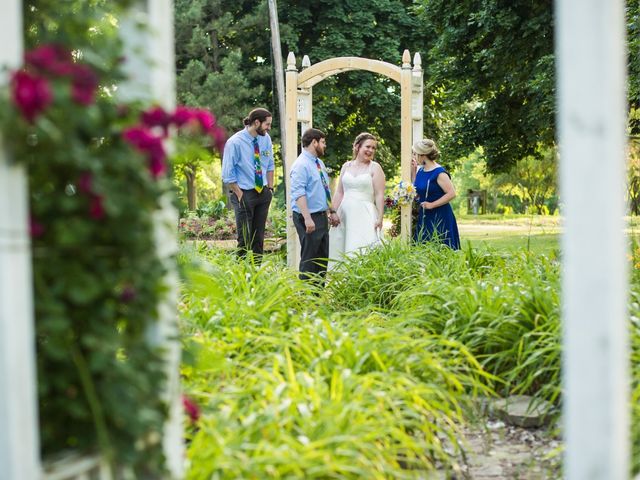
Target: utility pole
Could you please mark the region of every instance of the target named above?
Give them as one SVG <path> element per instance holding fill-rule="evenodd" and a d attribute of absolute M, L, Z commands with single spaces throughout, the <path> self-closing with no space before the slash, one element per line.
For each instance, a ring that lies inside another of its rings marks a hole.
<path fill-rule="evenodd" d="M 275 75 L 279 115 L 279 121 L 281 141 L 281 147 L 280 151 L 283 159 L 283 174 L 286 178 L 287 167 L 286 169 L 287 161 L 293 159 L 287 159 L 285 146 L 288 133 L 286 130 L 285 111 L 284 69 L 282 59 L 280 37 L 278 16 L 276 0 L 268 0 L 271 35 L 272 50 L 274 61 Z M 297 132 L 288 132 L 294 135 Z"/>

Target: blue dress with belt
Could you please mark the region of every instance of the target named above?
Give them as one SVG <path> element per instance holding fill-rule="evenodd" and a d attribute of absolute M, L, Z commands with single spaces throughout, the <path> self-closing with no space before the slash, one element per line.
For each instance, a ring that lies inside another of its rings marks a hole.
<path fill-rule="evenodd" d="M 416 242 L 436 241 L 441 242 L 453 249 L 460 249 L 460 241 L 457 224 L 453 210 L 449 202 L 443 205 L 434 209 L 427 210 L 421 207 L 419 209 L 414 238 Z M 442 172 L 450 177 L 449 173 L 441 166 L 439 166 L 430 171 L 425 171 L 421 168 L 418 169 L 414 183 L 418 196 L 419 202 L 433 202 L 442 197 L 445 193 L 438 183 L 437 178 Z"/>

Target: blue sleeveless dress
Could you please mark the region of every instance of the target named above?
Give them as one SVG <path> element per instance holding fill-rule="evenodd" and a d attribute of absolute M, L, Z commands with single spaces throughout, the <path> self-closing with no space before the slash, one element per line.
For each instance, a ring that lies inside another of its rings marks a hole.
<path fill-rule="evenodd" d="M 418 217 L 414 237 L 415 242 L 438 241 L 444 243 L 453 249 L 460 249 L 460 239 L 456 220 L 450 202 L 434 209 L 426 210 L 419 206 Z M 439 166 L 430 171 L 425 171 L 421 168 L 418 169 L 414 183 L 418 196 L 418 201 L 422 202 L 426 201 L 431 202 L 435 201 L 444 195 L 445 193 L 437 182 L 437 178 L 441 173 L 450 174 L 441 166 Z"/>

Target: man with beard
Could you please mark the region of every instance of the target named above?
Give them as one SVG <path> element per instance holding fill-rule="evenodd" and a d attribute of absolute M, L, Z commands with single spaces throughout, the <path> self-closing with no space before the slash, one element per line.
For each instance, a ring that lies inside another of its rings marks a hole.
<path fill-rule="evenodd" d="M 327 261 L 329 254 L 329 225 L 338 225 L 340 220 L 331 206 L 331 194 L 329 188 L 329 179 L 324 163 L 318 158 L 324 155 L 326 148 L 325 134 L 318 129 L 308 128 L 302 136 L 302 144 L 303 150 L 291 167 L 291 204 L 293 212 L 293 220 L 301 245 L 300 278 L 304 280 L 313 279 L 322 284 L 327 270 Z"/>
<path fill-rule="evenodd" d="M 229 189 L 229 197 L 234 209 L 237 229 L 238 255 L 244 257 L 250 249 L 259 258 L 263 253 L 264 236 L 268 210 L 273 196 L 274 174 L 275 169 L 271 139 L 268 133 L 272 123 L 272 114 L 264 108 L 255 108 L 244 120 L 245 128 L 235 134 L 227 141 L 224 149 L 222 165 L 222 179 Z"/>

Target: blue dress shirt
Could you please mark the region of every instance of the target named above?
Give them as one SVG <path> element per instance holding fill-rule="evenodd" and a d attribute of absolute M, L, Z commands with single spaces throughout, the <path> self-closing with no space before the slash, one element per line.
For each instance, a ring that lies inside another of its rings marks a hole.
<path fill-rule="evenodd" d="M 296 200 L 302 196 L 306 196 L 307 204 L 310 213 L 325 211 L 329 208 L 325 191 L 319 172 L 316 165 L 316 157 L 312 155 L 306 150 L 303 149 L 302 152 L 291 167 L 290 177 L 291 181 L 291 206 L 292 210 L 298 213 L 302 213 L 296 204 Z M 323 161 L 319 160 L 322 169 L 322 173 L 325 177 L 327 184 L 329 184 L 329 178 Z"/>
<path fill-rule="evenodd" d="M 222 166 L 222 179 L 224 183 L 237 183 L 241 189 L 248 190 L 255 188 L 255 173 L 253 137 L 249 134 L 247 128 L 237 132 L 226 142 L 223 155 Z M 260 153 L 260 159 L 262 167 L 263 185 L 268 186 L 266 173 L 275 170 L 272 142 L 268 132 L 263 136 L 259 135 L 257 136 Z"/>

